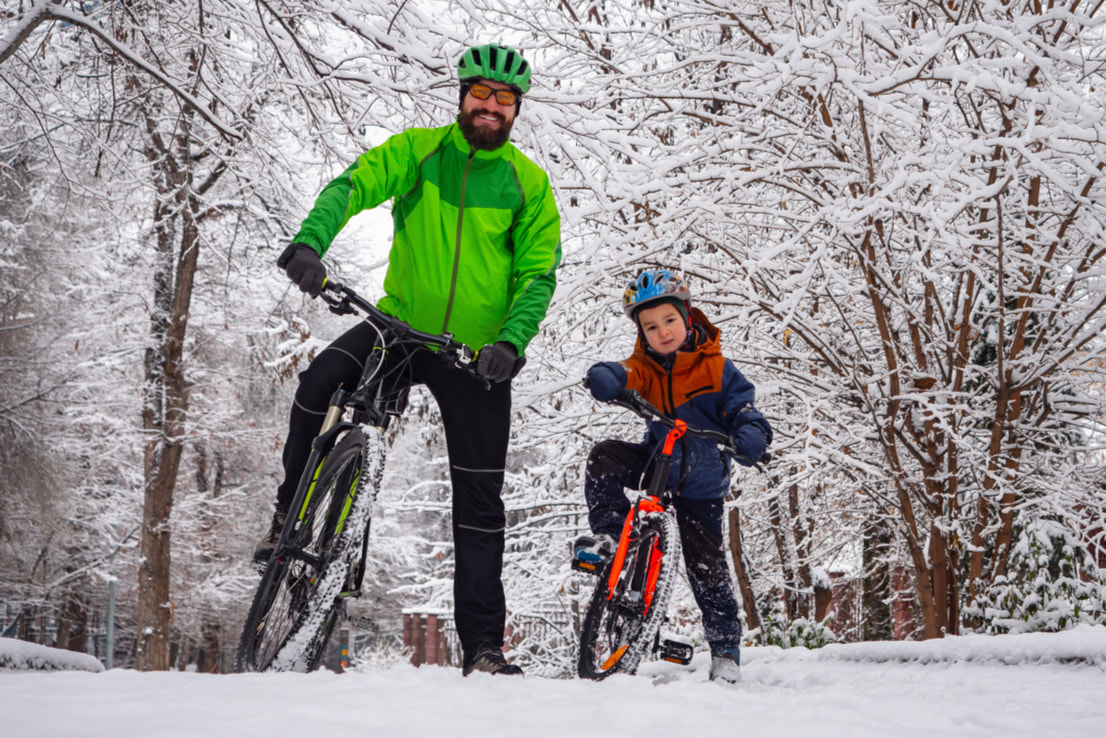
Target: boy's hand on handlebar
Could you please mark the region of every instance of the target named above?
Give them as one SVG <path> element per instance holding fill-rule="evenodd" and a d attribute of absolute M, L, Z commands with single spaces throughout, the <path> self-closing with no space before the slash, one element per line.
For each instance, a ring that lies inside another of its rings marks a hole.
<path fill-rule="evenodd" d="M 478 352 L 476 369 L 478 374 L 495 383 L 503 382 L 513 376 L 518 358 L 516 348 L 506 341 L 500 341 L 493 344 L 487 345 Z"/>
<path fill-rule="evenodd" d="M 765 455 L 767 441 L 763 433 L 753 425 L 747 425 L 738 429 L 732 439 L 732 445 L 744 458 L 738 457 L 737 461 L 744 466 L 754 466 Z"/>
<path fill-rule="evenodd" d="M 277 261 L 277 266 L 284 269 L 288 278 L 298 286 L 301 291 L 307 293 L 313 298 L 318 296 L 326 279 L 326 269 L 317 253 L 311 246 L 301 243 L 292 243 L 286 248 Z"/>
<path fill-rule="evenodd" d="M 618 398 L 620 391 L 625 387 L 626 378 L 623 370 L 621 378 L 618 374 L 619 366 L 604 362 L 595 364 L 590 367 L 584 380 L 584 386 L 589 389 L 595 399 L 604 402 L 610 402 Z"/>

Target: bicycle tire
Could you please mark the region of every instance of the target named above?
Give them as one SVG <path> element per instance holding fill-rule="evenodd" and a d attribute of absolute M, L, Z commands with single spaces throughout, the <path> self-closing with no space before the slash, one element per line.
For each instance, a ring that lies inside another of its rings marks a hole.
<path fill-rule="evenodd" d="M 680 541 L 675 519 L 668 513 L 646 513 L 640 523 L 640 535 L 629 547 L 612 598 L 610 587 L 610 562 L 604 569 L 589 604 L 581 631 L 578 659 L 578 673 L 581 678 L 599 681 L 617 672 L 634 674 L 647 650 L 653 645 L 664 619 L 676 576 L 680 552 Z M 647 607 L 644 586 L 648 579 L 649 557 L 655 551 L 661 554 Z"/>
<path fill-rule="evenodd" d="M 371 526 L 372 510 L 381 483 L 385 454 L 385 444 L 380 430 L 369 427 L 362 432 L 363 452 L 352 507 L 346 512 L 336 509 L 332 511 L 327 529 L 335 532 L 329 546 L 328 563 L 308 608 L 309 616 L 295 638 L 305 644 L 301 651 L 291 644 L 278 655 L 275 667 L 306 671 L 316 670 L 326 654 L 326 648 L 335 627 L 342 618 L 346 599 L 359 584 L 363 571 L 362 553 L 365 549 Z"/>
<path fill-rule="evenodd" d="M 319 591 L 322 586 L 332 587 L 338 571 L 331 563 L 338 555 L 342 532 L 366 534 L 376 486 L 366 495 L 367 482 L 378 486 L 382 464 L 383 443 L 378 430 L 370 433 L 379 443 L 370 442 L 360 429 L 353 429 L 340 439 L 321 462 L 308 498 L 294 517 L 289 515 L 286 547 L 275 552 L 267 566 L 245 622 L 236 657 L 235 671 L 297 670 L 308 671 L 316 669 L 325 652 L 325 646 L 340 614 L 337 596 L 320 600 Z M 349 557 L 342 557 L 347 570 Z"/>

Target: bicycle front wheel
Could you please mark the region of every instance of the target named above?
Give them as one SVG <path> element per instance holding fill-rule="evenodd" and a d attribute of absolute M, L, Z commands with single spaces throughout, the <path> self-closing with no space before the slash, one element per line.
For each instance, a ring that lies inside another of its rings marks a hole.
<path fill-rule="evenodd" d="M 611 563 L 604 570 L 588 607 L 581 632 L 577 672 L 582 679 L 601 680 L 617 672 L 634 674 L 646 651 L 653 643 L 664 620 L 676 573 L 680 551 L 679 535 L 674 518 L 668 513 L 649 513 L 640 521 L 640 534 L 630 541 L 626 557 L 611 587 Z"/>
<path fill-rule="evenodd" d="M 236 671 L 294 670 L 309 671 L 316 669 L 325 654 L 325 646 L 341 614 L 341 606 L 366 537 L 383 466 L 384 446 L 379 431 L 354 429 L 345 435 L 320 463 L 302 506 L 289 517 L 285 545 L 273 553 L 246 619 L 236 658 Z"/>

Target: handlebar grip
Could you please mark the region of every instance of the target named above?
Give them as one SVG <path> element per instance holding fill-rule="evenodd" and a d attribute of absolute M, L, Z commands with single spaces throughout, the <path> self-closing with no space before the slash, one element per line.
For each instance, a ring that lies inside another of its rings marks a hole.
<path fill-rule="evenodd" d="M 638 393 L 634 390 L 626 388 L 622 388 L 619 392 L 614 401 L 625 403 L 631 403 L 638 397 Z"/>

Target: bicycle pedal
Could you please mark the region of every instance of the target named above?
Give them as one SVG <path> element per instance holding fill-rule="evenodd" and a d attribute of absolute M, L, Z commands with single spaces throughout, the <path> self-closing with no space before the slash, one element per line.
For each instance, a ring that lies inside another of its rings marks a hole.
<path fill-rule="evenodd" d="M 371 618 L 354 615 L 349 615 L 347 612 L 346 619 L 350 627 L 356 629 L 374 631 L 376 630 L 376 624 Z"/>
<path fill-rule="evenodd" d="M 683 665 L 687 665 L 691 662 L 694 652 L 692 645 L 671 639 L 665 639 L 661 644 L 661 658 L 662 660 Z"/>
<path fill-rule="evenodd" d="M 601 562 L 589 562 L 573 559 L 571 563 L 571 568 L 574 570 L 583 572 L 594 575 L 599 575 L 601 567 Z"/>

